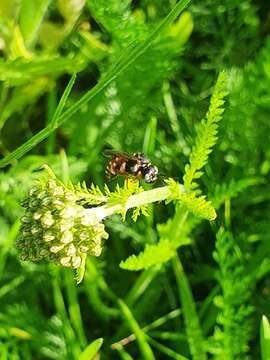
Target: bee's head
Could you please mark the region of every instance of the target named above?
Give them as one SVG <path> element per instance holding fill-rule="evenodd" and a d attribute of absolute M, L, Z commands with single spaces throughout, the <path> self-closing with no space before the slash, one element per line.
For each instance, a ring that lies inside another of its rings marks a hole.
<path fill-rule="evenodd" d="M 146 170 L 144 176 L 144 181 L 147 183 L 153 183 L 157 181 L 158 177 L 158 168 L 156 166 L 150 165 Z"/>
<path fill-rule="evenodd" d="M 141 165 L 141 166 L 145 167 L 143 166 L 148 166 L 150 164 L 150 160 L 142 153 L 136 153 L 132 155 L 137 158 L 139 161 Z"/>

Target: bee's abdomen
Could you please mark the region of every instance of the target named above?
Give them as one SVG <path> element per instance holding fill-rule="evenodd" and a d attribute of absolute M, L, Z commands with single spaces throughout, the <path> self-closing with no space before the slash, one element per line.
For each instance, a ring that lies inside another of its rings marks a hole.
<path fill-rule="evenodd" d="M 120 175 L 125 175 L 127 174 L 126 167 L 126 161 L 120 157 L 115 157 L 109 162 L 106 168 L 106 171 L 107 175 L 113 175 L 111 176 Z"/>

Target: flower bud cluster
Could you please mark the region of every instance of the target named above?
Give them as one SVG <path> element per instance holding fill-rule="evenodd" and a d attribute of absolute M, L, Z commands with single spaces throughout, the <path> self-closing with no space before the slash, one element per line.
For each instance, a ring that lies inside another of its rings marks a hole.
<path fill-rule="evenodd" d="M 76 196 L 74 192 L 66 187 L 55 179 L 50 179 L 46 181 L 40 181 L 36 187 L 32 187 L 26 200 L 24 200 L 22 205 L 25 209 L 25 212 L 21 219 L 21 223 L 20 236 L 16 244 L 20 251 L 20 259 L 25 260 L 38 261 L 45 259 L 60 265 L 75 269 L 81 266 L 83 254 L 89 254 L 95 256 L 100 256 L 102 249 L 102 240 L 109 238 L 104 226 L 97 217 L 92 209 L 86 209 L 76 202 Z"/>

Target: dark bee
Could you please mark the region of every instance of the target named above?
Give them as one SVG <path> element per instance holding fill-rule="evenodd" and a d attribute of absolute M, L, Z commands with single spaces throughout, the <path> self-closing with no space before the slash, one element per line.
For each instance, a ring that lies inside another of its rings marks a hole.
<path fill-rule="evenodd" d="M 147 183 L 153 183 L 157 181 L 158 177 L 158 168 L 152 164 L 150 160 L 142 153 L 135 153 L 131 156 L 123 153 L 111 151 L 112 150 L 107 150 L 104 152 L 112 157 L 106 168 L 106 174 L 111 177 L 120 175 L 121 176 L 132 176 L 138 180 L 142 179 Z"/>

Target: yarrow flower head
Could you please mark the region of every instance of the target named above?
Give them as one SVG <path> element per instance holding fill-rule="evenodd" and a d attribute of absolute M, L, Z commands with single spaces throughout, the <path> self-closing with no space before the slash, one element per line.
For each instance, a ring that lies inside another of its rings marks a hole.
<path fill-rule="evenodd" d="M 97 216 L 94 209 L 85 209 L 82 205 L 78 204 L 78 197 L 72 188 L 67 187 L 55 178 L 41 179 L 36 186 L 30 188 L 27 198 L 23 201 L 22 206 L 26 209 L 21 219 L 20 236 L 16 244 L 17 248 L 20 249 L 20 259 L 25 260 L 38 261 L 45 259 L 59 265 L 75 269 L 79 268 L 85 255 L 99 256 L 102 251 L 102 240 L 108 238 L 104 225 Z"/>

